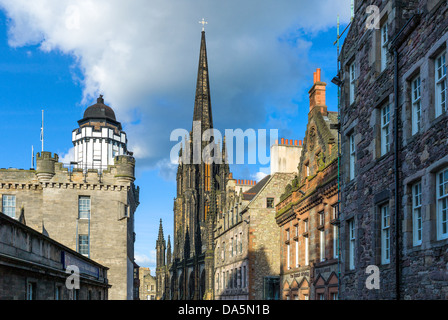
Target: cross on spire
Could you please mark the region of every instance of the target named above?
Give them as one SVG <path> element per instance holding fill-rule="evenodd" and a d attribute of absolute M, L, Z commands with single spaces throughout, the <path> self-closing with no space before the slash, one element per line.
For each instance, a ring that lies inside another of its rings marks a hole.
<path fill-rule="evenodd" d="M 201 24 L 202 24 L 202 31 L 205 31 L 205 25 L 208 24 L 207 20 L 206 22 L 204 18 L 201 19 L 203 20 L 198 22 Z"/>

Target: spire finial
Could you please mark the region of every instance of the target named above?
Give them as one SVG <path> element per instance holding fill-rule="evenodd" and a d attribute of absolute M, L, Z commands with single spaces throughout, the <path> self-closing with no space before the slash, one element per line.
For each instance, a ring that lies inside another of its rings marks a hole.
<path fill-rule="evenodd" d="M 201 24 L 202 24 L 202 31 L 205 31 L 205 25 L 208 24 L 207 20 L 206 22 L 204 18 L 201 19 L 203 20 L 198 22 Z"/>
<path fill-rule="evenodd" d="M 102 93 L 101 95 L 100 93 L 99 98 L 97 98 L 97 103 L 103 103 L 104 105 L 104 101 Z"/>

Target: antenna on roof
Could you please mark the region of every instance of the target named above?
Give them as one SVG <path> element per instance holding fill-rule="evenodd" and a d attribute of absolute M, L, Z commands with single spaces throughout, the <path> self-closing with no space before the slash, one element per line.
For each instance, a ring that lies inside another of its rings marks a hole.
<path fill-rule="evenodd" d="M 32 152 L 31 150 L 32 155 L 30 156 L 32 156 L 31 159 L 31 169 L 34 169 L 34 148 L 32 144 Z"/>
<path fill-rule="evenodd" d="M 41 131 L 40 138 L 42 145 L 42 153 L 44 150 L 44 110 L 42 110 L 42 120 Z"/>

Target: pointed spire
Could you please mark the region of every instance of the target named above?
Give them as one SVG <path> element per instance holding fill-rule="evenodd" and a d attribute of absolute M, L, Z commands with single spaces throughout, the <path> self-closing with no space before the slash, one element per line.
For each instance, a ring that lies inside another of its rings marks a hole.
<path fill-rule="evenodd" d="M 158 241 L 162 241 L 163 243 L 164 239 L 163 230 L 162 219 L 160 219 L 159 231 L 158 236 Z"/>
<path fill-rule="evenodd" d="M 207 56 L 205 36 L 205 32 L 203 30 L 202 32 L 198 70 L 198 72 L 195 101 L 193 121 L 201 121 L 202 132 L 213 127 L 210 94 L 209 78 Z"/>

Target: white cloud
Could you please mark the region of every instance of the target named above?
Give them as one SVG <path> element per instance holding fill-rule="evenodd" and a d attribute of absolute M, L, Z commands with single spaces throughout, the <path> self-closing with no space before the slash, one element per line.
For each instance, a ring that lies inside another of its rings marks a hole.
<path fill-rule="evenodd" d="M 334 25 L 336 13 L 340 13 L 343 21 L 348 21 L 350 12 L 350 0 L 323 0 L 311 2 L 306 0 L 289 0 L 275 1 L 243 0 L 210 1 L 204 0 L 135 0 L 131 1 L 109 0 L 0 0 L 0 4 L 8 16 L 9 45 L 16 47 L 39 44 L 42 51 L 56 51 L 72 55 L 83 76 L 83 103 L 87 106 L 100 93 L 104 94 L 106 101 L 116 112 L 118 120 L 122 121 L 128 134 L 130 147 L 142 168 L 156 166 L 169 157 L 170 148 L 169 133 L 176 128 L 190 129 L 193 113 L 194 95 L 201 30 L 198 21 L 205 17 L 210 23 L 206 26 L 214 125 L 221 128 L 256 127 L 266 121 L 266 105 L 274 105 L 280 109 L 292 108 L 291 100 L 305 75 L 313 74 L 307 56 L 311 44 L 299 37 L 297 30 L 313 33 Z"/>
<path fill-rule="evenodd" d="M 59 162 L 63 163 L 64 164 L 68 164 L 73 161 L 74 161 L 75 157 L 74 152 L 75 152 L 75 148 L 73 147 L 69 149 L 67 153 L 59 153 Z"/>
<path fill-rule="evenodd" d="M 152 266 L 156 264 L 156 252 L 157 251 L 153 250 L 150 252 L 150 256 L 136 252 L 135 251 L 134 258 L 136 263 L 141 267 L 143 267 Z"/>

